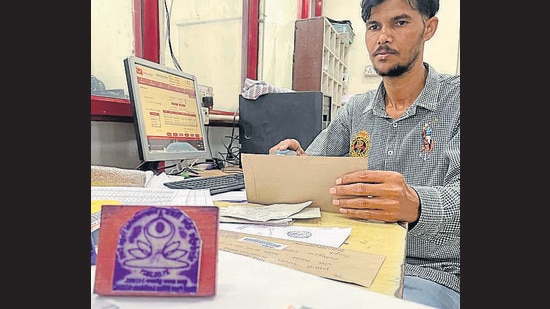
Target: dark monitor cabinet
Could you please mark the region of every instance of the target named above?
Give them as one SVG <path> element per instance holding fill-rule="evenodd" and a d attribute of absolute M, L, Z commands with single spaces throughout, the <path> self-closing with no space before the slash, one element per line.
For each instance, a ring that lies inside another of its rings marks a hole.
<path fill-rule="evenodd" d="M 299 140 L 304 150 L 325 126 L 330 122 L 331 108 L 330 98 L 319 91 L 299 91 L 297 92 L 273 93 L 265 94 L 254 100 L 245 98 L 239 94 L 239 141 L 241 145 L 240 153 L 268 154 L 270 148 L 282 140 L 288 138 L 293 138 Z"/>

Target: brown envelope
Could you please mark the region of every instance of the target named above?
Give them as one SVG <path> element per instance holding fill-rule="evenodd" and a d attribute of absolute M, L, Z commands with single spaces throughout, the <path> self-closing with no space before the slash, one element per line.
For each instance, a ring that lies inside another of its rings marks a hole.
<path fill-rule="evenodd" d="M 354 171 L 367 168 L 367 158 L 361 157 L 333 157 L 311 156 L 292 156 L 242 153 L 240 158 L 243 171 L 247 198 L 247 202 L 263 204 L 286 203 L 298 203 L 310 200 L 314 202 L 308 207 L 319 207 L 323 211 L 338 213 L 338 207 L 332 205 L 332 197 L 329 193 L 329 189 L 335 184 L 335 179 L 344 174 Z"/>

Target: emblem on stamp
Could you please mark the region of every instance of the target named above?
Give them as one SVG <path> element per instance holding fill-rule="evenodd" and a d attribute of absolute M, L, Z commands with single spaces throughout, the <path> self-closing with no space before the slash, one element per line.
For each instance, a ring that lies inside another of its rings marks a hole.
<path fill-rule="evenodd" d="M 116 249 L 115 265 L 113 275 L 112 287 L 113 291 L 150 291 L 174 293 L 196 293 L 198 289 L 200 260 L 201 254 L 201 238 L 198 230 L 192 219 L 179 209 L 166 207 L 150 207 L 138 212 L 121 227 Z"/>

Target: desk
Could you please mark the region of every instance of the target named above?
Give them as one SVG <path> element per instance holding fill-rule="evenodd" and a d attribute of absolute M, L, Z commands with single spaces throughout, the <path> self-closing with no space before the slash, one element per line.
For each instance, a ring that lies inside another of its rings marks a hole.
<path fill-rule="evenodd" d="M 285 267 L 256 260 L 252 258 L 219 250 L 218 260 L 216 297 L 198 297 L 175 298 L 165 297 L 106 297 L 93 294 L 93 288 L 95 276 L 95 265 L 91 269 L 91 290 L 92 304 L 104 301 L 114 304 L 121 308 L 148 308 L 152 304 L 164 308 L 178 308 L 187 303 L 189 308 L 265 308 L 284 309 L 305 306 L 315 309 L 349 308 L 364 307 L 357 304 L 365 304 L 370 308 L 386 308 L 392 306 L 407 308 L 427 308 L 401 299 L 402 291 L 403 273 L 404 265 L 406 229 L 399 224 L 368 222 L 361 220 L 352 220 L 340 214 L 322 212 L 322 218 L 317 219 L 299 220 L 293 224 L 307 226 L 329 226 L 352 227 L 352 232 L 342 248 L 384 255 L 386 257 L 372 285 L 368 288 L 331 280 Z M 225 202 L 215 201 L 216 206 L 223 207 Z M 220 171 L 213 171 L 208 173 L 214 175 Z"/>
<path fill-rule="evenodd" d="M 375 292 L 369 291 L 358 286 L 331 280 L 277 265 L 263 262 L 247 257 L 219 250 L 217 275 L 217 286 L 216 297 L 132 297 L 128 296 L 110 297 L 93 294 L 93 289 L 95 274 L 95 266 L 91 266 L 91 295 L 92 309 L 106 308 L 108 304 L 113 304 L 122 309 L 130 308 L 134 309 L 149 308 L 190 308 L 197 309 L 228 308 L 251 309 L 283 309 L 298 308 L 302 306 L 314 309 L 357 308 L 429 308 L 425 306 Z"/>

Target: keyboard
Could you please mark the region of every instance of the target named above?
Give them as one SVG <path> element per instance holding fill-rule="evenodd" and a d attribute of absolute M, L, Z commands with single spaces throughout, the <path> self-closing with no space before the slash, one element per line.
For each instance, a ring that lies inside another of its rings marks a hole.
<path fill-rule="evenodd" d="M 245 188 L 244 181 L 244 177 L 243 173 L 234 173 L 217 176 L 189 178 L 177 181 L 165 182 L 164 185 L 169 188 L 174 189 L 189 189 L 193 190 L 202 189 L 209 189 L 212 195 L 226 192 L 231 191 L 243 189 Z"/>

